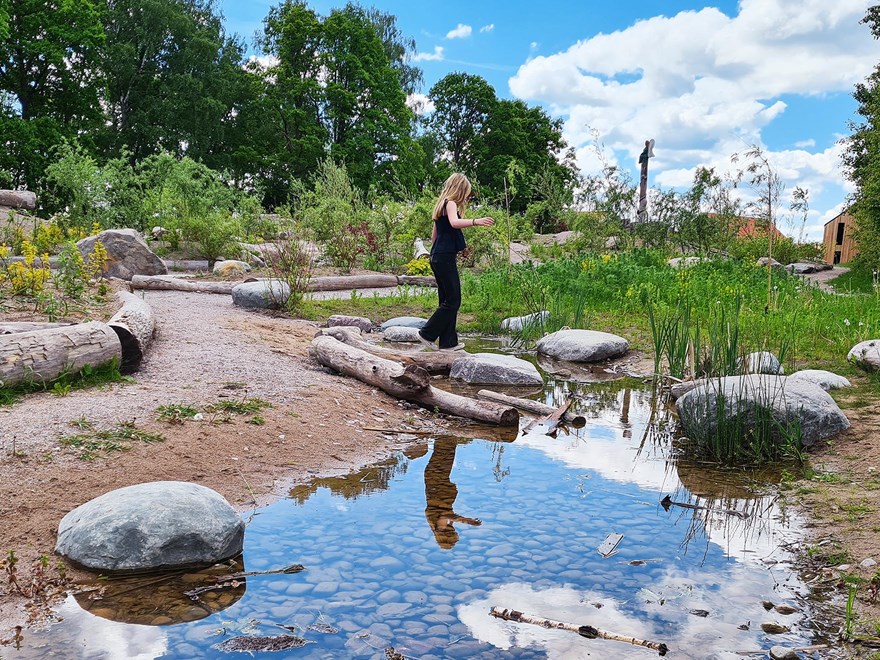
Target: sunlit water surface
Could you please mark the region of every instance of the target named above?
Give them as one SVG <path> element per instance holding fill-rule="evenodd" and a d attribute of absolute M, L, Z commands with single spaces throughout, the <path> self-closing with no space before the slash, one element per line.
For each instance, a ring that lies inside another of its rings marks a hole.
<path fill-rule="evenodd" d="M 610 641 L 584 639 L 573 633 L 496 620 L 487 613 L 495 606 L 668 644 L 672 658 L 740 658 L 739 652 L 811 643 L 808 616 L 800 599 L 807 591 L 787 562 L 785 543 L 798 537 L 799 521 L 785 517 L 775 501 L 772 472 L 725 471 L 677 458 L 674 418 L 663 405 L 652 404 L 651 389 L 631 389 L 618 383 L 585 385 L 550 378 L 537 397 L 553 405 L 574 394 L 574 409 L 589 418 L 584 429 L 562 429 L 554 439 L 540 425 L 508 442 L 452 437 L 417 439 L 403 454 L 343 477 L 318 479 L 291 492 L 291 497 L 255 512 L 247 527 L 243 563 L 247 571 L 264 571 L 302 563 L 303 573 L 253 576 L 193 601 L 182 593 L 200 583 L 194 575 L 153 587 L 113 587 L 124 594 L 99 600 L 89 593 L 69 597 L 59 610 L 62 622 L 26 635 L 23 649 L 0 648 L 7 658 L 217 658 L 230 656 L 216 645 L 237 635 L 298 635 L 309 642 L 299 649 L 252 654 L 259 658 L 380 658 L 389 647 L 408 658 L 655 658 L 657 652 Z M 762 601 L 796 603 L 803 611 L 786 617 L 764 609 Z M 610 533 L 623 535 L 614 553 L 606 557 L 597 551 Z M 792 632 L 767 636 L 761 623 L 785 624 Z M 674 501 L 699 508 L 659 505 L 666 494 Z"/>

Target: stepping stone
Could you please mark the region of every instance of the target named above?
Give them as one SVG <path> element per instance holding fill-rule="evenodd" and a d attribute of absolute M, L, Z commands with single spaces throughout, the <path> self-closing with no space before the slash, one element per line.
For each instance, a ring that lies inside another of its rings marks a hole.
<path fill-rule="evenodd" d="M 74 509 L 63 518 L 59 525 L 56 552 L 89 569 L 100 571 L 141 571 L 210 565 L 240 554 L 243 546 L 244 522 L 231 506 L 219 493 L 198 484 L 173 481 L 161 481 L 135 485 L 111 491 Z"/>
<path fill-rule="evenodd" d="M 598 361 L 623 355 L 630 348 L 627 340 L 614 334 L 596 331 L 577 329 L 573 330 L 569 329 L 555 332 L 544 337 L 537 342 L 537 349 L 539 353 L 561 360 L 577 362 L 585 362 Z"/>
<path fill-rule="evenodd" d="M 233 304 L 241 307 L 255 309 L 277 309 L 283 306 L 290 294 L 290 288 L 288 284 L 279 280 L 260 280 L 253 282 L 244 282 L 233 287 L 231 292 Z"/>
<path fill-rule="evenodd" d="M 514 356 L 490 353 L 476 353 L 455 360 L 451 365 L 450 378 L 461 380 L 471 384 L 521 385 L 526 386 L 543 385 L 543 378 L 535 366 L 528 362 Z"/>
<path fill-rule="evenodd" d="M 846 378 L 829 371 L 823 370 L 801 370 L 790 375 L 788 380 L 800 380 L 815 384 L 827 391 L 833 389 L 845 388 L 851 386 L 850 381 Z"/>
<path fill-rule="evenodd" d="M 501 332 L 518 332 L 522 331 L 524 327 L 531 325 L 540 325 L 548 320 L 550 316 L 549 311 L 540 311 L 529 315 L 507 318 L 502 321 L 500 325 Z"/>
<path fill-rule="evenodd" d="M 409 316 L 404 316 L 402 317 L 396 317 L 388 320 L 381 324 L 380 329 L 383 332 L 389 328 L 395 326 L 411 327 L 421 329 L 427 324 L 427 319 Z"/>

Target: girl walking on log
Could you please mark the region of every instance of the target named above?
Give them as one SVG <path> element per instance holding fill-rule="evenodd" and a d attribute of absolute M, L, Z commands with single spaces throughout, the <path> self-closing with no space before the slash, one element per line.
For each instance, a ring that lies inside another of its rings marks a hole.
<path fill-rule="evenodd" d="M 418 334 L 420 342 L 431 349 L 436 350 L 434 342 L 439 340 L 439 350 L 452 351 L 464 349 L 464 345 L 459 343 L 456 328 L 457 314 L 461 304 L 461 286 L 456 260 L 457 254 L 467 248 L 462 229 L 467 227 L 490 226 L 495 223 L 491 217 L 467 219 L 461 217 L 471 196 L 471 184 L 463 174 L 455 173 L 447 179 L 437 200 L 432 215 L 433 223 L 430 265 L 436 279 L 439 302 L 438 308 Z"/>

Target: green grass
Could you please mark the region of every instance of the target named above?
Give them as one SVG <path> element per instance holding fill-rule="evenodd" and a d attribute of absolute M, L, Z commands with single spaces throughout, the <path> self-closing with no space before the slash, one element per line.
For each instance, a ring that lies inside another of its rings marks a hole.
<path fill-rule="evenodd" d="M 198 414 L 198 409 L 192 406 L 184 404 L 167 404 L 158 407 L 156 411 L 157 415 L 157 420 L 172 424 L 181 424 L 186 420 L 191 419 Z"/>
<path fill-rule="evenodd" d="M 111 429 L 103 431 L 93 431 L 62 437 L 59 441 L 61 445 L 72 448 L 80 459 L 89 461 L 106 456 L 111 453 L 131 450 L 133 443 L 138 443 L 152 444 L 166 440 L 161 434 L 151 433 L 138 428 L 131 420 L 119 424 Z M 86 422 L 81 424 L 81 428 L 89 428 L 90 424 Z M 82 422 L 82 418 L 76 422 Z"/>
<path fill-rule="evenodd" d="M 836 292 L 845 293 L 874 293 L 873 274 L 865 269 L 855 268 L 848 270 L 827 283 L 834 287 Z"/>
<path fill-rule="evenodd" d="M 122 375 L 119 370 L 119 363 L 115 359 L 109 363 L 98 367 L 85 366 L 80 372 L 62 374 L 57 378 L 45 383 L 32 381 L 9 387 L 0 387 L 0 406 L 14 405 L 24 394 L 42 391 L 48 391 L 57 396 L 64 396 L 75 390 L 84 389 L 119 382 L 135 382 L 131 377 Z"/>

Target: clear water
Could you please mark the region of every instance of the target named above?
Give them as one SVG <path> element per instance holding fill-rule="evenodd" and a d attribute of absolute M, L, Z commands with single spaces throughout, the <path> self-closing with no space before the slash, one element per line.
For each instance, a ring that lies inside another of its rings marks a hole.
<path fill-rule="evenodd" d="M 784 616 L 765 610 L 761 601 L 797 603 L 807 590 L 787 563 L 781 544 L 798 537 L 799 522 L 782 514 L 771 486 L 775 474 L 720 470 L 677 457 L 673 418 L 665 407 L 652 404 L 651 391 L 625 388 L 619 384 L 583 385 L 550 379 L 542 397 L 553 404 L 571 393 L 588 422 L 582 430 L 564 429 L 553 439 L 541 425 L 511 441 L 448 437 L 417 439 L 405 452 L 377 465 L 340 477 L 319 479 L 291 491 L 291 497 L 255 512 L 247 527 L 243 562 L 248 572 L 278 569 L 298 562 L 306 567 L 300 574 L 255 576 L 194 602 L 181 594 L 199 580 L 186 575 L 178 582 L 131 590 L 115 599 L 90 600 L 90 594 L 69 597 L 57 612 L 63 620 L 40 632 L 27 633 L 23 649 L 0 648 L 5 658 L 218 658 L 230 656 L 215 645 L 238 635 L 271 635 L 296 634 L 310 642 L 300 649 L 252 654 L 259 658 L 382 658 L 389 646 L 407 658 L 656 658 L 657 652 L 611 641 L 584 639 L 573 633 L 499 621 L 487 614 L 495 606 L 665 643 L 674 658 L 740 658 L 735 652 L 767 650 L 775 644 L 806 645 L 812 641 L 807 612 Z M 596 550 L 611 533 L 623 535 L 613 555 L 605 557 Z M 775 621 L 792 629 L 788 634 L 766 635 L 760 626 Z M 704 508 L 663 507 L 658 503 L 667 494 L 674 501 Z"/>

